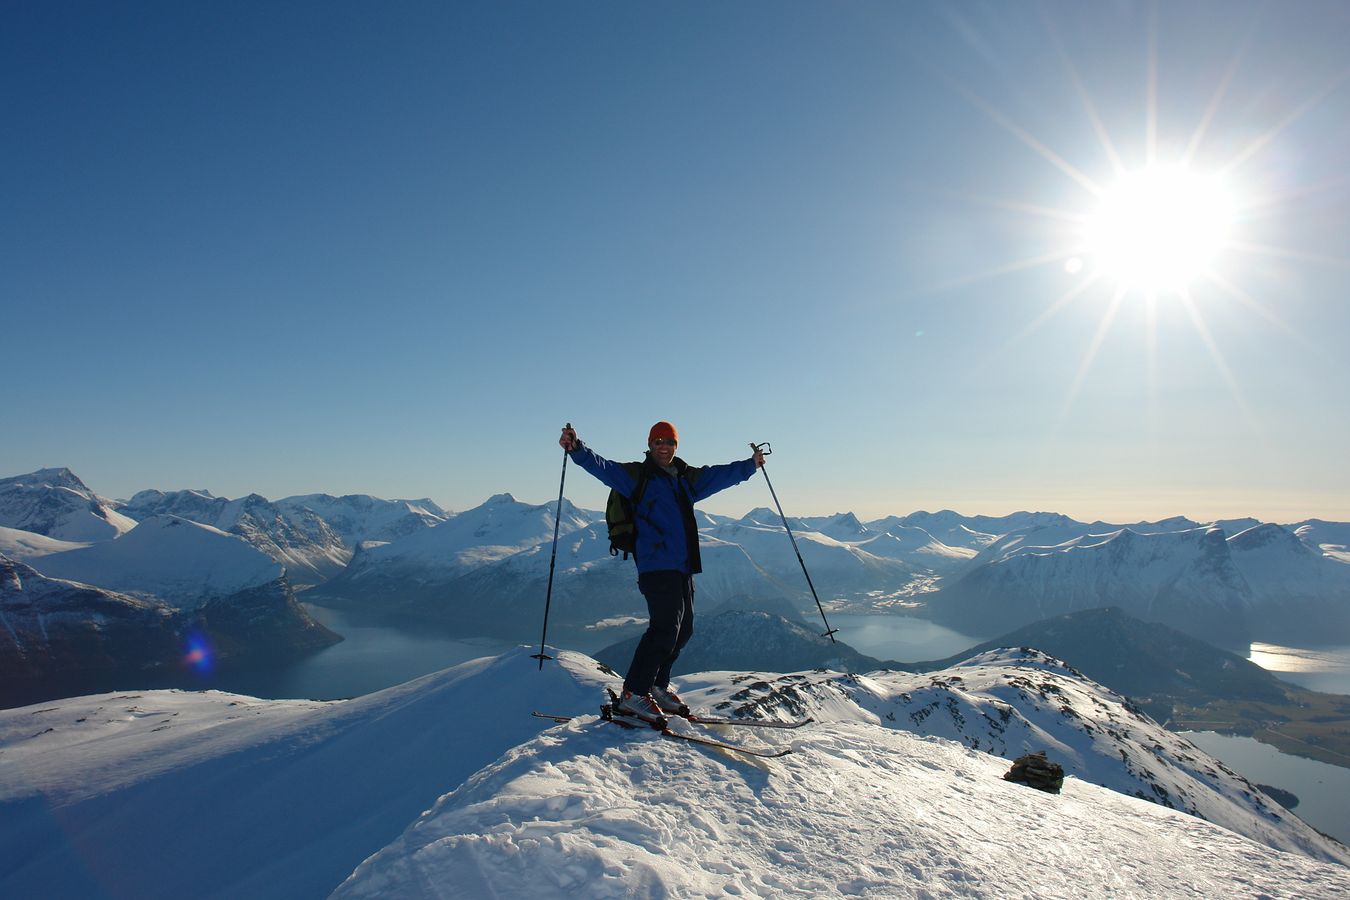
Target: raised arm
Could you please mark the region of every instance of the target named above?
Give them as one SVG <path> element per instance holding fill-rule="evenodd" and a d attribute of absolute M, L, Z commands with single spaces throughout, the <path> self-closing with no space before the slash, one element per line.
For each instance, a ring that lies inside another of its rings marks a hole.
<path fill-rule="evenodd" d="M 695 501 L 701 500 L 724 489 L 747 480 L 753 476 L 757 468 L 764 463 L 761 455 L 757 454 L 750 458 L 732 463 L 701 467 L 695 477 L 690 479 Z"/>
<path fill-rule="evenodd" d="M 631 495 L 637 484 L 622 464 L 610 461 L 598 455 L 583 443 L 576 434 L 575 430 L 569 427 L 563 429 L 559 443 L 568 453 L 570 459 L 583 469 L 612 489 L 627 497 Z"/>

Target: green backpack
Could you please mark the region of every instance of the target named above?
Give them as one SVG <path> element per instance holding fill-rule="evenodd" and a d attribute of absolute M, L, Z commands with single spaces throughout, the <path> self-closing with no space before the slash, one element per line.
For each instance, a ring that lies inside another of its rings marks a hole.
<path fill-rule="evenodd" d="M 631 497 L 626 497 L 615 490 L 610 491 L 606 508 L 606 522 L 609 534 L 611 555 L 616 556 L 622 552 L 624 561 L 635 553 L 636 533 L 635 506 L 640 499 L 645 488 L 647 479 L 644 466 L 640 463 L 623 463 L 624 470 L 635 480 L 636 485 Z"/>

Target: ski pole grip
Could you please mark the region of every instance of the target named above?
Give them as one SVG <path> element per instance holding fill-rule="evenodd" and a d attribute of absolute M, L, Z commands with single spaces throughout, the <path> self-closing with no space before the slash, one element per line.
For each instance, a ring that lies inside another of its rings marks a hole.
<path fill-rule="evenodd" d="M 751 442 L 749 444 L 753 452 L 761 452 L 766 456 L 771 455 L 772 451 L 770 442 L 766 442 L 759 443 Z"/>

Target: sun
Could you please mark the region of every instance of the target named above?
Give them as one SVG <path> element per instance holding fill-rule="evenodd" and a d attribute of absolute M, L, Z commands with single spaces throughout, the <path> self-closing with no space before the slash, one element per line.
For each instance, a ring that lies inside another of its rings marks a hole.
<path fill-rule="evenodd" d="M 1184 165 L 1150 167 L 1124 175 L 1101 192 L 1096 209 L 1089 215 L 1083 236 L 1084 247 L 1096 274 L 1122 288 L 1154 293 L 1186 290 L 1194 280 L 1212 273 L 1233 232 L 1235 201 L 1220 176 L 1196 172 Z"/>

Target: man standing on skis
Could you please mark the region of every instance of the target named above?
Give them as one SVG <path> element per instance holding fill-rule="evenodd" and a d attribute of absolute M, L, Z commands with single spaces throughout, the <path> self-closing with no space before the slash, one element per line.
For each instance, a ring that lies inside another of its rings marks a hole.
<path fill-rule="evenodd" d="M 572 460 L 607 486 L 630 500 L 639 492 L 633 511 L 636 529 L 635 560 L 639 575 L 637 584 L 649 607 L 649 626 L 639 642 L 625 680 L 617 711 L 653 722 L 662 721 L 664 713 L 678 714 L 688 710 L 669 686 L 672 666 L 693 633 L 693 575 L 701 572 L 697 525 L 693 512 L 693 503 L 752 477 L 765 460 L 759 449 L 748 459 L 723 465 L 692 467 L 675 455 L 679 437 L 673 424 L 662 420 L 651 427 L 647 452 L 642 463 L 639 478 L 634 478 L 623 464 L 608 461 L 584 445 L 571 427 L 564 428 L 559 442 Z"/>

